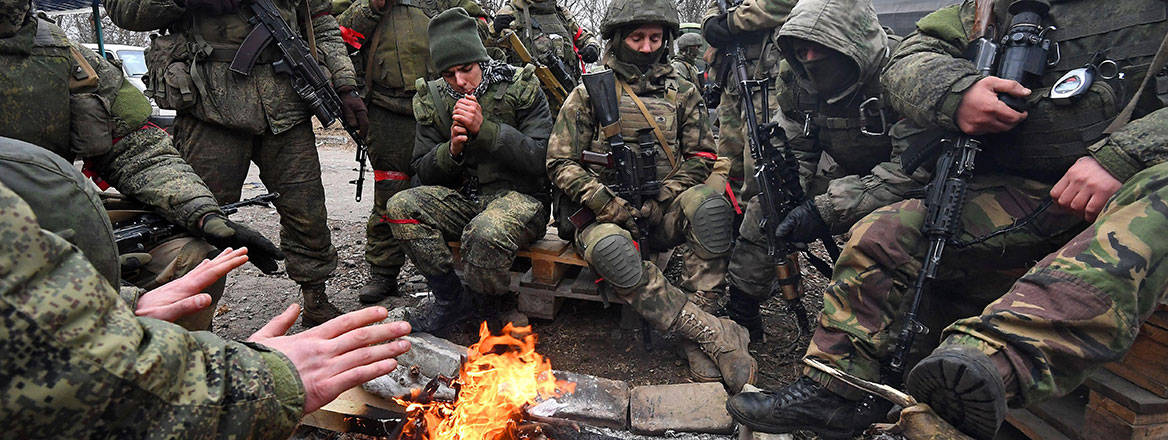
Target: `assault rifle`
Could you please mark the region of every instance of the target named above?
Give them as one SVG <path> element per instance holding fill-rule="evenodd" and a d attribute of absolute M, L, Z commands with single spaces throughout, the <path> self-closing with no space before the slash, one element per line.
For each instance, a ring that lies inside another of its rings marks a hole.
<path fill-rule="evenodd" d="M 582 162 L 616 170 L 617 182 L 610 187 L 616 195 L 629 202 L 636 208 L 640 208 L 646 198 L 656 197 L 662 187 L 656 175 L 657 142 L 649 131 L 640 133 L 638 143 L 639 151 L 635 151 L 625 142 L 621 132 L 621 125 L 619 107 L 619 97 L 616 93 L 615 75 L 611 69 L 595 73 L 585 74 L 582 80 L 590 98 L 592 110 L 600 132 L 609 148 L 610 153 L 598 153 L 590 151 L 584 151 L 581 158 Z M 578 230 L 592 221 L 594 214 L 586 208 L 582 209 L 571 216 L 571 220 Z"/>
<path fill-rule="evenodd" d="M 546 65 L 533 57 L 514 31 L 506 30 L 496 41 L 496 45 L 509 49 L 524 63 L 531 64 L 536 67 L 535 73 L 541 84 L 546 91 L 552 108 L 558 108 L 562 106 L 568 95 L 570 88 L 560 81 L 553 71 Z"/>
<path fill-rule="evenodd" d="M 271 0 L 251 0 L 248 5 L 254 15 L 248 20 L 254 27 L 241 45 L 229 67 L 231 71 L 245 76 L 249 75 L 262 51 L 274 43 L 281 53 L 281 59 L 272 64 L 273 72 L 288 75 L 294 89 L 310 108 L 323 127 L 328 127 L 338 119 L 357 146 L 355 159 L 359 164 L 358 178 L 350 182 L 357 185 L 355 200 L 361 202 L 368 148 L 358 131 L 358 127 L 349 125 L 343 116 L 341 99 L 331 85 L 325 73 L 306 44 L 289 26 Z M 304 32 L 314 32 L 311 28 Z"/>
<path fill-rule="evenodd" d="M 899 385 L 902 379 L 905 361 L 917 335 L 927 333 L 929 329 L 917 319 L 919 305 L 936 277 L 945 245 L 959 232 L 969 179 L 973 176 L 976 155 L 981 149 L 982 139 L 968 135 L 961 134 L 932 145 L 922 146 L 930 151 L 905 153 L 904 170 L 909 175 L 929 157 L 939 153 L 933 175 L 926 189 L 926 216 L 921 230 L 930 243 L 910 294 L 911 304 L 890 359 L 885 367 L 885 382 L 891 385 Z M 974 33 L 976 39 L 969 44 L 967 56 L 974 64 L 979 73 L 1032 85 L 1042 76 L 1048 63 L 1048 54 L 1053 43 L 1045 34 L 1054 27 L 1043 27 L 1042 23 L 1049 9 L 1049 4 L 1039 0 L 1017 0 L 1010 5 L 1008 10 L 1013 16 L 1010 27 L 999 44 L 989 40 L 994 32 L 987 32 L 992 18 L 992 1 L 980 0 L 977 5 Z M 998 97 L 1016 110 L 1022 110 L 1023 103 L 1011 97 Z"/>
<path fill-rule="evenodd" d="M 174 224 L 160 215 L 152 212 L 148 212 L 127 220 L 113 223 L 115 241 L 119 254 L 146 252 L 164 242 L 178 235 L 189 232 L 186 228 Z M 267 207 L 273 201 L 279 197 L 279 193 L 270 193 L 233 203 L 219 206 L 225 216 L 229 216 L 237 212 L 240 207 L 256 205 Z"/>
<path fill-rule="evenodd" d="M 799 181 L 798 163 L 781 127 L 771 122 L 760 125 L 752 97 L 757 89 L 760 93 L 765 120 L 769 120 L 768 90 L 770 79 L 752 81 L 747 73 L 745 50 L 740 44 L 735 44 L 727 55 L 732 63 L 731 67 L 739 92 L 739 98 L 745 112 L 747 136 L 751 155 L 755 163 L 755 177 L 759 186 L 763 213 L 759 226 L 767 240 L 769 256 L 774 260 L 778 288 L 790 311 L 795 317 L 801 333 L 810 333 L 807 312 L 802 303 L 801 275 L 798 264 L 798 248 L 777 235 L 777 227 L 787 214 L 804 202 L 807 197 Z M 809 261 L 821 272 L 830 278 L 832 269 L 830 264 L 804 249 Z M 831 234 L 825 234 L 820 240 L 833 260 L 838 259 L 840 251 Z M 727 13 L 728 5 L 726 0 L 717 0 L 721 13 Z M 783 147 L 781 151 L 772 144 L 771 140 L 778 138 Z"/>
<path fill-rule="evenodd" d="M 576 86 L 576 82 L 570 74 L 568 69 L 561 58 L 551 53 L 545 52 L 542 57 L 544 62 L 546 63 L 553 74 L 568 91 Z M 542 26 L 534 17 L 530 17 L 531 28 L 537 30 L 547 36 L 552 41 L 564 39 L 561 35 L 552 33 L 544 33 Z M 575 47 L 574 42 L 567 42 L 573 47 Z M 528 35 L 529 40 L 532 37 Z"/>

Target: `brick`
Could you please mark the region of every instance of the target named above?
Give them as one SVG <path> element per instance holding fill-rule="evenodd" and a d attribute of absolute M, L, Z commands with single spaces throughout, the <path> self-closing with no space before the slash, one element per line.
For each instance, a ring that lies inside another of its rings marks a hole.
<path fill-rule="evenodd" d="M 729 396 L 719 382 L 646 386 L 632 388 L 630 399 L 630 423 L 633 431 L 639 433 L 660 434 L 669 431 L 698 432 L 703 433 L 730 433 L 734 427 L 734 421 L 724 407 Z"/>
<path fill-rule="evenodd" d="M 630 396 L 630 388 L 626 382 L 569 372 L 555 371 L 557 380 L 564 380 L 576 383 L 575 392 L 556 399 L 550 399 L 535 406 L 531 411 L 534 415 L 567 419 L 598 426 L 623 430 L 628 429 L 628 412 Z"/>

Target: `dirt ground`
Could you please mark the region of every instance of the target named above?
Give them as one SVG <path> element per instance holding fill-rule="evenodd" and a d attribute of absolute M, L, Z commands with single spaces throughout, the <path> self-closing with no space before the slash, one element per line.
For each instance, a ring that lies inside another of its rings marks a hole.
<path fill-rule="evenodd" d="M 684 357 L 659 335 L 653 335 L 649 345 L 644 344 L 641 328 L 622 329 L 619 306 L 606 307 L 596 302 L 567 300 L 554 320 L 530 320 L 539 338 L 538 350 L 551 359 L 554 368 L 627 381 L 633 385 L 680 383 L 690 381 Z M 318 146 L 324 178 L 332 239 L 340 260 L 335 276 L 328 284 L 329 297 L 341 310 L 350 311 L 363 307 L 356 300 L 357 292 L 368 279 L 368 268 L 363 259 L 365 224 L 373 198 L 371 169 L 367 174 L 363 202 L 354 202 L 354 186 L 348 183 L 356 176 L 352 145 L 339 131 L 318 132 Z M 213 328 L 214 333 L 236 339 L 244 339 L 290 304 L 299 301 L 297 286 L 282 273 L 268 276 L 248 264 L 229 275 L 226 295 L 219 305 Z M 774 388 L 794 380 L 798 375 L 799 360 L 809 338 L 799 337 L 781 299 L 775 298 L 764 304 L 763 314 L 767 327 L 767 342 L 750 346 L 760 366 L 758 387 Z M 391 308 L 415 304 L 430 293 L 423 279 L 408 262 L 399 279 L 401 296 L 386 300 L 381 305 Z M 232 218 L 247 224 L 278 243 L 278 218 L 273 208 L 246 207 Z M 821 292 L 826 280 L 803 265 L 808 288 L 804 303 L 814 319 L 822 301 Z M 266 192 L 253 165 L 252 173 L 246 181 L 243 196 L 252 197 Z M 472 326 L 451 336 L 452 341 L 465 345 L 478 338 Z M 674 280 L 680 270 L 680 259 L 674 258 L 666 272 Z M 296 325 L 292 332 L 302 331 L 303 327 Z"/>

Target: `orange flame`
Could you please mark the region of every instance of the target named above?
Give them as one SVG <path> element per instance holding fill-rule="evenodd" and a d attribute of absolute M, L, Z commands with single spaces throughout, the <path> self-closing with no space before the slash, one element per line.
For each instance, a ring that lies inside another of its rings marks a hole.
<path fill-rule="evenodd" d="M 505 326 L 501 335 L 491 335 L 485 322 L 480 326 L 480 341 L 469 347 L 467 360 L 462 365 L 455 383 L 461 386 L 455 402 L 420 403 L 397 400 L 407 407 L 409 418 L 400 438 L 424 440 L 505 440 L 518 438 L 517 428 L 525 407 L 533 406 L 540 400 L 558 397 L 574 392 L 576 383 L 556 380 L 549 360 L 535 352 L 536 337 L 529 326 L 515 327 L 510 323 Z"/>

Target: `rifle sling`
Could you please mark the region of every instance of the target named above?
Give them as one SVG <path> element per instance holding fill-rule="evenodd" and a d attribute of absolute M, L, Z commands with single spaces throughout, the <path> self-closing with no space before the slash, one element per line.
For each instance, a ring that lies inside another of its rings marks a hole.
<path fill-rule="evenodd" d="M 617 83 L 622 90 L 630 97 L 652 129 L 654 134 L 667 156 L 672 167 L 675 172 L 678 168 L 677 160 L 666 139 L 663 132 L 643 103 L 632 90 L 628 84 L 618 79 Z M 618 97 L 620 91 L 618 89 Z M 607 130 L 607 127 L 603 129 Z"/>
<path fill-rule="evenodd" d="M 308 0 L 304 0 L 305 9 L 304 19 L 303 17 L 305 37 L 308 43 L 313 58 L 318 62 L 320 62 L 320 57 L 318 56 L 317 47 L 314 31 L 314 27 L 312 23 L 312 16 L 311 7 Z"/>
<path fill-rule="evenodd" d="M 1105 134 L 1111 134 L 1121 129 L 1130 121 L 1136 106 L 1150 81 L 1162 69 L 1168 64 L 1168 34 L 1166 34 L 1164 39 L 1161 43 L 1159 48 L 1150 65 L 1140 86 L 1125 107 L 1115 119 L 1104 131 Z"/>

